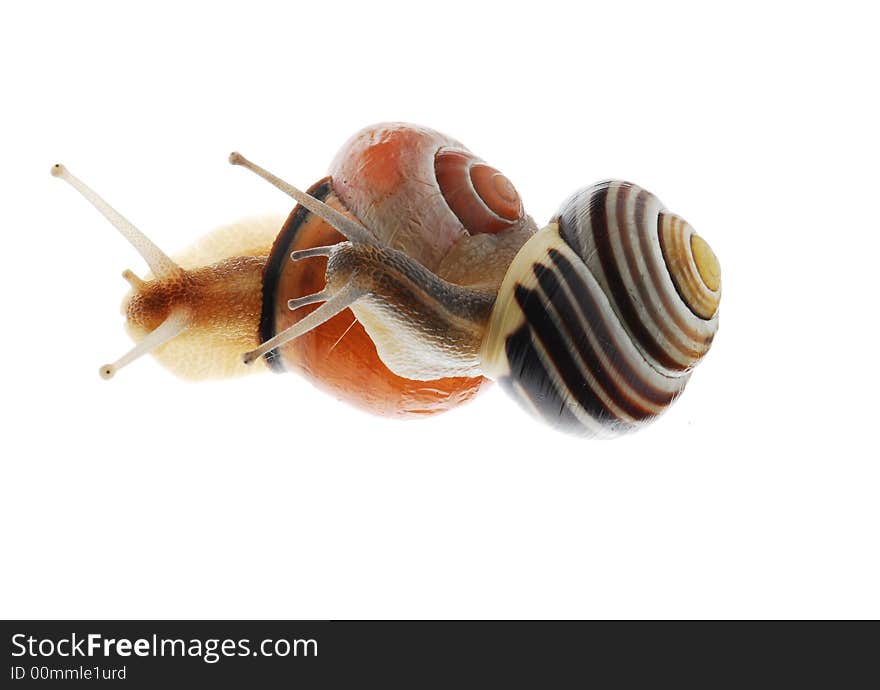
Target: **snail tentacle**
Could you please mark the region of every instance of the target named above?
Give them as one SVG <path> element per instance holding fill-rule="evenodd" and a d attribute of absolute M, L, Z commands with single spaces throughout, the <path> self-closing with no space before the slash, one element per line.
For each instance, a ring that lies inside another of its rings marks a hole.
<path fill-rule="evenodd" d="M 325 302 L 329 300 L 332 295 L 330 292 L 325 290 L 298 298 L 293 298 L 288 300 L 288 307 L 292 312 L 304 306 L 321 302 Z"/>
<path fill-rule="evenodd" d="M 290 255 L 291 261 L 298 261 L 310 258 L 319 257 L 329 257 L 332 253 L 337 245 L 331 245 L 327 246 L 323 246 L 307 249 L 291 251 Z"/>
<path fill-rule="evenodd" d="M 354 285 L 347 285 L 331 296 L 317 309 L 289 328 L 263 343 L 259 347 L 244 354 L 241 359 L 246 364 L 251 364 L 276 348 L 316 328 L 337 314 L 352 306 L 359 299 L 364 295 Z"/>
<path fill-rule="evenodd" d="M 319 300 L 324 295 L 350 290 L 358 296 L 349 306 L 370 337 L 383 363 L 396 374 L 413 380 L 431 380 L 452 376 L 474 376 L 479 374 L 479 351 L 495 297 L 495 290 L 466 287 L 447 282 L 406 254 L 394 249 L 343 242 L 333 246 L 328 259 L 324 293 L 290 300 L 289 306 L 296 309 Z M 295 259 L 303 255 L 294 252 Z"/>
<path fill-rule="evenodd" d="M 178 309 L 170 314 L 161 324 L 142 339 L 124 355 L 111 364 L 102 365 L 98 371 L 103 379 L 111 379 L 118 370 L 129 364 L 142 356 L 151 352 L 183 333 L 191 326 L 191 315 L 186 309 Z"/>
<path fill-rule="evenodd" d="M 342 242 L 334 246 L 291 252 L 294 261 L 313 256 L 328 256 L 324 290 L 287 301 L 291 311 L 320 301 L 324 303 L 313 312 L 243 356 L 245 363 L 249 363 L 317 327 L 348 307 L 370 336 L 383 363 L 396 374 L 415 380 L 433 380 L 440 377 L 477 375 L 479 371 L 479 351 L 495 297 L 495 291 L 460 286 L 445 281 L 403 252 L 388 248 Z"/>
<path fill-rule="evenodd" d="M 379 243 L 371 232 L 359 222 L 353 218 L 342 213 L 309 194 L 300 190 L 263 168 L 247 159 L 238 152 L 234 152 L 229 155 L 229 162 L 233 165 L 241 166 L 251 171 L 291 197 L 308 210 L 326 222 L 352 242 L 373 245 Z"/>
<path fill-rule="evenodd" d="M 149 266 L 155 277 L 164 278 L 175 276 L 181 273 L 181 268 L 151 240 L 140 230 L 129 221 L 98 194 L 74 175 L 63 164 L 55 164 L 50 171 L 52 175 L 65 181 L 78 192 L 98 210 L 142 256 Z M 130 271 L 122 275 L 130 282 L 133 275 Z"/>

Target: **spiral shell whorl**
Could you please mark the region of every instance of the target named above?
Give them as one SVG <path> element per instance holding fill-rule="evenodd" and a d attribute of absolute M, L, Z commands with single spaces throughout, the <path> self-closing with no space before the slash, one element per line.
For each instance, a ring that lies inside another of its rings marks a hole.
<path fill-rule="evenodd" d="M 714 254 L 683 220 L 665 211 L 656 196 L 626 182 L 606 182 L 580 191 L 565 201 L 553 222 L 532 238 L 517 255 L 502 284 L 483 349 L 484 367 L 527 408 L 555 426 L 589 436 L 608 437 L 640 427 L 664 411 L 684 389 L 692 369 L 708 349 L 717 328 L 720 273 Z"/>
<path fill-rule="evenodd" d="M 435 173 L 438 186 L 449 207 L 469 233 L 497 233 L 514 227 L 525 215 L 520 197 L 513 185 L 504 175 L 467 151 L 446 147 L 440 149 L 435 156 Z"/>
<path fill-rule="evenodd" d="M 582 259 L 608 296 L 615 313 L 644 357 L 660 370 L 672 375 L 693 368 L 709 349 L 718 325 L 717 310 L 720 299 L 720 277 L 717 261 L 706 243 L 679 217 L 666 211 L 658 198 L 640 187 L 626 182 L 612 181 L 598 184 L 575 194 L 563 203 L 557 216 L 562 236 Z M 710 289 L 702 277 L 692 249 L 694 243 L 709 252 L 702 255 L 705 265 L 714 261 L 715 290 Z"/>

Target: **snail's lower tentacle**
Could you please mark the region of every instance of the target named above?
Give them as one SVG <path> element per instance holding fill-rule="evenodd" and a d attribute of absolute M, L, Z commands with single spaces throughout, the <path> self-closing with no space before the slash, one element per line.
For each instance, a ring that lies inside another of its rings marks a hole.
<path fill-rule="evenodd" d="M 364 293 L 355 286 L 348 284 L 335 294 L 331 296 L 317 309 L 289 328 L 278 334 L 255 349 L 244 354 L 241 360 L 246 364 L 250 364 L 274 349 L 316 328 L 339 313 L 352 306 Z M 310 303 L 318 302 L 320 299 L 312 299 Z M 322 298 L 325 293 L 321 293 Z"/>
<path fill-rule="evenodd" d="M 328 257 L 337 249 L 339 245 L 332 245 L 330 246 L 324 246 L 301 250 L 298 250 L 291 252 L 290 257 L 293 262 L 315 257 Z"/>
<path fill-rule="evenodd" d="M 328 256 L 324 291 L 288 300 L 288 307 L 293 310 L 323 301 L 321 306 L 290 327 L 243 356 L 244 363 L 250 363 L 274 349 L 314 329 L 345 309 L 350 308 L 369 334 L 383 363 L 397 375 L 416 380 L 430 380 L 451 376 L 475 376 L 479 374 L 481 343 L 495 297 L 495 292 L 462 287 L 443 280 L 406 254 L 389 248 L 343 242 L 336 245 L 292 252 L 291 259 L 298 260 L 319 256 Z"/>
<path fill-rule="evenodd" d="M 292 311 L 311 304 L 328 301 L 332 295 L 327 291 L 320 291 L 320 292 L 298 298 L 295 298 L 288 300 L 288 308 Z"/>
<path fill-rule="evenodd" d="M 326 303 L 312 314 L 317 314 L 344 292 L 356 297 L 348 304 L 371 338 L 383 363 L 396 375 L 413 380 L 431 380 L 452 376 L 479 376 L 479 353 L 484 333 L 495 297 L 495 291 L 470 288 L 447 282 L 406 254 L 390 248 L 344 242 L 337 245 L 293 252 L 294 261 L 314 256 L 328 256 L 325 290 L 320 293 L 290 300 L 287 305 L 294 309 L 327 299 Z M 294 326 L 296 336 L 305 332 L 300 324 L 312 318 L 311 314 Z M 254 353 L 266 353 L 274 338 Z M 275 337 L 288 340 L 290 330 Z"/>

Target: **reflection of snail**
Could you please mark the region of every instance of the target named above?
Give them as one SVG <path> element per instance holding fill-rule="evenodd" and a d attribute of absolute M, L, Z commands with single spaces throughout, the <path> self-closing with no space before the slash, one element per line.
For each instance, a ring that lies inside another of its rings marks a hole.
<path fill-rule="evenodd" d="M 297 370 L 341 398 L 377 413 L 399 415 L 442 411 L 475 395 L 486 377 L 497 378 L 525 405 L 557 427 L 602 437 L 635 427 L 659 413 L 682 391 L 692 368 L 706 352 L 716 330 L 721 275 L 714 254 L 683 220 L 665 211 L 654 195 L 624 182 L 603 183 L 574 194 L 547 227 L 538 232 L 510 181 L 448 137 L 422 127 L 385 123 L 361 130 L 344 146 L 331 166 L 331 174 L 303 193 L 235 153 L 229 160 L 255 172 L 300 202 L 275 238 L 275 229 L 252 221 L 214 232 L 189 251 L 204 261 L 174 262 L 59 164 L 51 171 L 74 185 L 129 239 L 147 261 L 153 274 L 147 281 L 125 271 L 133 288 L 125 307 L 129 330 L 139 343 L 119 361 L 101 368 L 104 377 L 151 350 L 166 366 L 187 379 L 236 374 L 262 359 L 274 370 Z"/>

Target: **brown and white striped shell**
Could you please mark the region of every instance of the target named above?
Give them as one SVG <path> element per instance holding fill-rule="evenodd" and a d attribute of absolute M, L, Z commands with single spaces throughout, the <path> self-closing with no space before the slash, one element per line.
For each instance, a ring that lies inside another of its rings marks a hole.
<path fill-rule="evenodd" d="M 554 426 L 589 436 L 606 437 L 636 429 L 663 412 L 684 389 L 693 368 L 707 352 L 717 330 L 721 284 L 719 263 L 706 242 L 680 217 L 665 210 L 658 197 L 633 184 L 611 180 L 577 192 L 563 204 L 553 221 L 520 249 L 501 287 L 483 350 L 484 367 L 524 405 Z"/>

